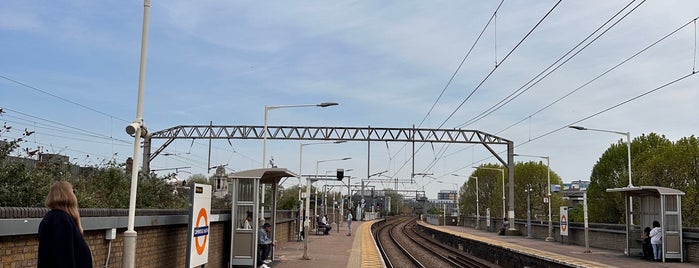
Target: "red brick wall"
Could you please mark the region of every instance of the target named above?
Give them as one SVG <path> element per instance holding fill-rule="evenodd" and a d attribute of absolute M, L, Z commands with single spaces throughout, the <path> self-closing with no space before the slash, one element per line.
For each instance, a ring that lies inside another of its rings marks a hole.
<path fill-rule="evenodd" d="M 186 261 L 187 225 L 172 225 L 137 228 L 136 267 L 183 267 Z M 7 268 L 36 267 L 36 262 L 38 247 L 38 237 L 35 233 L 31 235 L 0 236 L 0 267 Z M 230 246 L 230 222 L 212 222 L 209 237 L 209 254 L 207 267 L 225 267 L 228 261 Z M 95 267 L 104 267 L 110 242 L 105 239 L 105 230 L 85 231 L 85 238 L 92 251 L 93 257 L 93 263 Z M 117 229 L 117 239 L 112 240 L 109 267 L 122 267 L 123 233 L 126 229 Z M 276 227 L 278 244 L 282 245 L 287 242 L 294 225 L 294 221 L 278 223 Z"/>

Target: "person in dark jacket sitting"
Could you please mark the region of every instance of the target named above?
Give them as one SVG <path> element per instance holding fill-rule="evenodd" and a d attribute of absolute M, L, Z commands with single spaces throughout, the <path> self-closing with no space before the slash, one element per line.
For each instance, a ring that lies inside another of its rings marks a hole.
<path fill-rule="evenodd" d="M 39 241 L 37 265 L 38 268 L 51 267 L 70 267 L 81 268 L 85 267 L 89 268 L 93 267 L 91 250 L 85 241 L 83 235 L 83 231 L 78 210 L 78 205 L 74 190 L 71 184 L 66 181 L 58 181 L 52 185 L 46 199 L 45 203 L 51 210 L 46 213 L 39 225 L 38 233 Z"/>

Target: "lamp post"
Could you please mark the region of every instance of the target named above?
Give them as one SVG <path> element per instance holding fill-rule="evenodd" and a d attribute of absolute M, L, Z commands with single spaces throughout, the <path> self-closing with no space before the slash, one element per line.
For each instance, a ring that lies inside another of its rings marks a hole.
<path fill-rule="evenodd" d="M 550 170 L 550 157 L 548 156 L 529 155 L 523 154 L 514 154 L 514 156 L 519 156 L 534 157 L 539 158 L 546 159 L 547 165 L 547 184 L 548 214 L 548 235 L 545 240 L 545 241 L 549 242 L 556 241 L 553 237 L 552 215 L 551 208 L 551 193 Z"/>
<path fill-rule="evenodd" d="M 628 168 L 628 186 L 629 188 L 634 187 L 632 183 L 631 168 L 631 159 L 630 132 L 624 132 L 596 129 L 587 128 L 580 126 L 569 126 L 569 128 L 572 128 L 578 130 L 585 130 L 602 132 L 613 133 L 626 136 L 627 142 L 627 146 Z"/>
<path fill-rule="evenodd" d="M 271 110 L 285 108 L 315 107 L 326 107 L 339 105 L 338 103 L 332 102 L 321 102 L 323 103 L 315 104 L 289 105 L 269 106 L 265 104 L 264 115 L 263 138 L 263 147 L 262 164 L 262 168 L 266 168 L 266 148 L 268 132 L 268 112 Z M 260 185 L 261 192 L 261 200 L 260 204 L 264 202 L 265 198 L 265 190 L 264 185 Z M 260 205 L 260 220 L 264 222 L 264 206 Z"/>
<path fill-rule="evenodd" d="M 530 186 L 528 185 L 526 190 L 525 188 L 525 191 L 527 194 L 527 237 L 525 238 L 532 238 L 531 233 L 531 211 L 530 198 L 530 194 L 532 190 Z"/>
<path fill-rule="evenodd" d="M 285 108 L 313 107 L 326 107 L 339 105 L 338 103 L 332 102 L 321 102 L 323 103 L 315 104 L 291 105 L 269 106 L 266 105 L 264 111 L 264 115 L 263 138 L 263 149 L 262 164 L 262 168 L 265 168 L 266 164 L 266 147 L 268 132 L 268 112 L 271 110 Z"/>
<path fill-rule="evenodd" d="M 308 215 L 310 210 L 310 200 L 311 184 L 311 180 L 309 177 L 307 180 L 305 206 L 304 210 L 307 216 L 304 222 L 304 226 L 306 229 L 305 233 L 304 246 L 304 252 L 303 259 L 310 260 L 308 252 L 308 242 L 309 238 L 308 234 L 310 222 Z M 316 168 L 316 175 L 318 171 L 318 165 L 320 162 L 335 161 L 340 161 L 352 159 L 347 157 L 348 158 L 337 159 L 325 160 L 321 160 L 317 161 Z"/>
<path fill-rule="evenodd" d="M 299 189 L 301 188 L 302 160 L 303 147 L 305 146 L 323 144 L 337 144 L 347 142 L 345 141 L 333 141 L 331 142 L 325 142 L 305 143 L 301 143 L 299 148 L 299 171 L 298 175 L 299 185 Z M 306 215 L 304 219 L 303 226 L 307 228 L 309 227 L 308 214 L 308 210 L 310 205 L 309 201 L 310 195 L 310 191 L 311 179 L 307 177 L 306 196 L 304 210 L 304 214 Z M 306 236 L 304 240 L 304 254 L 303 259 L 309 259 L 308 254 L 308 235 L 307 231 L 303 234 Z"/>
<path fill-rule="evenodd" d="M 478 169 L 494 170 L 498 170 L 501 171 L 502 183 L 502 209 L 503 219 L 506 218 L 506 214 L 505 209 L 506 211 L 505 205 L 506 201 L 505 194 L 505 182 L 504 169 L 498 168 L 483 167 L 479 167 L 473 166 L 473 168 Z"/>
<path fill-rule="evenodd" d="M 319 163 L 325 162 L 336 161 L 343 161 L 353 159 L 350 157 L 347 157 L 339 159 L 322 160 L 318 160 L 316 163 L 316 176 L 318 176 L 319 168 Z M 316 187 L 315 203 L 314 210 L 314 218 L 317 214 L 318 200 L 317 189 Z"/>
<path fill-rule="evenodd" d="M 479 190 L 478 181 L 478 177 L 472 176 L 469 177 L 475 179 L 476 187 L 476 208 L 477 216 L 476 229 L 479 230 L 480 228 L 480 223 L 479 204 Z"/>
<path fill-rule="evenodd" d="M 597 129 L 588 128 L 580 126 L 569 126 L 569 128 L 580 130 L 585 130 L 612 133 L 621 135 L 626 136 L 627 144 L 627 151 L 628 173 L 628 187 L 630 188 L 634 187 L 632 182 L 631 161 L 631 149 L 630 132 L 625 132 Z M 629 221 L 633 226 L 633 197 L 629 196 Z"/>
<path fill-rule="evenodd" d="M 131 268 L 135 267 L 135 258 L 137 234 L 134 228 L 135 222 L 135 212 L 138 178 L 138 166 L 140 151 L 140 140 L 142 134 L 146 135 L 142 114 L 142 107 L 144 91 L 144 87 L 147 47 L 147 42 L 149 19 L 150 0 L 144 0 L 144 12 L 142 30 L 142 37 L 138 89 L 137 108 L 135 121 L 126 127 L 126 132 L 134 137 L 133 162 L 131 173 L 131 178 L 129 208 L 127 222 L 127 229 L 124 233 L 124 240 L 122 262 L 123 267 Z"/>

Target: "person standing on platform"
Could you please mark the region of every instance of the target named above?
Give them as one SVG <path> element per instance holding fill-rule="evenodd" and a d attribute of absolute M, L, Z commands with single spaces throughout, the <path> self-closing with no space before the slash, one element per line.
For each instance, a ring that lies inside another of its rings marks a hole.
<path fill-rule="evenodd" d="M 271 224 L 265 222 L 258 232 L 258 254 L 256 264 L 261 268 L 270 268 L 266 264 L 273 262 L 267 259 L 271 251 L 271 247 L 276 245 L 273 241 L 269 238 L 267 234 L 271 231 Z"/>
<path fill-rule="evenodd" d="M 662 230 L 658 221 L 654 221 L 652 225 L 654 226 L 651 230 L 649 235 L 651 239 L 651 243 L 653 250 L 654 260 L 657 261 L 661 261 L 662 259 Z"/>
<path fill-rule="evenodd" d="M 654 260 L 654 255 L 651 243 L 650 233 L 651 229 L 650 227 L 646 227 L 643 231 L 642 235 L 641 236 L 642 243 L 643 259 L 648 260 Z"/>
<path fill-rule="evenodd" d="M 84 267 L 93 268 L 93 260 L 91 251 L 84 239 L 75 191 L 70 183 L 66 181 L 59 181 L 52 184 L 46 198 L 45 205 L 52 210 L 46 213 L 39 225 L 38 232 L 39 243 L 38 252 L 37 267 L 73 267 L 80 268 Z"/>
<path fill-rule="evenodd" d="M 348 209 L 347 222 L 348 229 L 348 233 L 347 236 L 351 236 L 352 233 L 352 229 L 351 225 L 353 217 L 353 216 L 350 209 Z"/>

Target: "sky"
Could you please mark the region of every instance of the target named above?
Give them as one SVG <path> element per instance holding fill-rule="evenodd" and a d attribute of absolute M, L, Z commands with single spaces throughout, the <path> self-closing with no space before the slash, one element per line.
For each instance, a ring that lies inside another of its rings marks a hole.
<path fill-rule="evenodd" d="M 655 132 L 673 141 L 696 134 L 699 94 L 696 62 L 698 1 L 310 1 L 296 2 L 222 1 L 152 1 L 150 4 L 143 102 L 143 120 L 151 133 L 178 125 L 263 125 L 265 106 L 298 105 L 337 102 L 339 106 L 292 108 L 269 110 L 268 125 L 304 126 L 430 128 L 479 130 L 514 142 L 515 153 L 550 157 L 550 168 L 566 182 L 589 179 L 593 165 L 610 145 L 626 139 L 624 135 L 566 128 L 570 125 L 629 133 L 632 138 Z M 19 138 L 25 130 L 34 132 L 13 155 L 26 156 L 26 149 L 68 155 L 74 164 L 103 166 L 110 160 L 121 162 L 133 155 L 133 140 L 123 129 L 136 118 L 144 9 L 142 1 L 106 1 L 72 0 L 61 1 L 7 0 L 0 7 L 0 122 L 13 128 L 0 134 L 2 139 Z M 371 174 L 386 171 L 381 178 L 410 179 L 412 173 L 432 173 L 398 185 L 400 190 L 424 190 L 430 199 L 440 190 L 450 190 L 463 183 L 476 165 L 498 162 L 481 144 L 416 144 L 414 154 L 410 144 L 396 142 L 351 142 L 303 146 L 302 174 L 331 173 L 338 168 L 351 169 L 352 185 Z M 150 166 L 160 175 L 176 172 L 181 179 L 194 174 L 213 175 L 207 167 L 225 165 L 228 172 L 262 167 L 262 140 L 214 140 L 210 154 L 207 140 L 176 140 Z M 299 141 L 268 140 L 267 153 L 277 166 L 299 172 Z M 370 182 L 377 189 L 397 187 L 393 183 Z M 516 161 L 542 161 L 535 157 L 515 157 Z M 492 146 L 505 159 L 506 147 Z M 298 183 L 295 178 L 284 181 L 286 186 Z M 154 149 L 162 145 L 160 139 L 153 144 Z M 346 161 L 324 161 L 349 157 Z"/>

